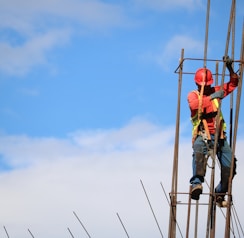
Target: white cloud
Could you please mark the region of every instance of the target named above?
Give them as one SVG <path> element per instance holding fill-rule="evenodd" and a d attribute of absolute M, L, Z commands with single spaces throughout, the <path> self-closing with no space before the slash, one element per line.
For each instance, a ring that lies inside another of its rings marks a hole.
<path fill-rule="evenodd" d="M 25 136 L 1 136 L 1 153 L 15 169 L 6 173 L 2 173 L 0 181 L 0 190 L 4 196 L 2 206 L 8 208 L 1 214 L 1 220 L 8 229 L 10 234 L 25 238 L 28 226 L 34 234 L 46 237 L 63 237 L 67 231 L 65 227 L 69 226 L 74 234 L 81 234 L 81 228 L 73 216 L 72 211 L 75 210 L 87 227 L 90 233 L 100 237 L 123 237 L 123 231 L 116 217 L 116 212 L 120 213 L 132 233 L 139 237 L 149 233 L 157 233 L 140 186 L 140 179 L 145 180 L 145 185 L 152 182 L 157 184 L 158 192 L 161 192 L 159 183 L 161 178 L 165 176 L 158 165 L 162 163 L 164 159 L 159 151 L 164 150 L 165 154 L 169 154 L 168 141 L 172 139 L 172 135 L 167 129 L 165 133 L 158 127 L 147 122 L 136 122 L 118 130 L 84 133 L 78 132 L 64 140 L 53 138 L 32 138 Z M 141 222 L 150 224 L 141 233 Z M 171 158 L 166 158 L 164 165 L 170 166 Z"/>
<path fill-rule="evenodd" d="M 125 17 L 122 8 L 114 4 L 108 4 L 101 1 L 89 0 L 90 1 L 84 0 L 81 1 L 77 0 L 58 0 L 50 1 L 46 0 L 39 2 L 35 2 L 28 0 L 24 0 L 20 2 L 15 0 L 5 1 L 0 1 L 1 5 L 2 21 L 0 26 L 4 27 L 8 27 L 17 31 L 26 29 L 26 30 L 30 31 L 30 29 L 34 30 L 40 30 L 45 27 L 61 24 L 70 23 L 70 21 L 74 21 L 79 24 L 83 24 L 87 27 L 100 27 L 98 26 L 107 27 L 124 24 Z"/>
<path fill-rule="evenodd" d="M 175 35 L 167 42 L 163 51 L 157 58 L 157 60 L 158 64 L 162 66 L 163 68 L 167 69 L 168 65 L 172 62 L 178 59 L 178 63 L 179 62 L 181 51 L 183 48 L 186 53 L 187 51 L 187 55 L 202 55 L 203 53 L 203 42 L 202 42 L 191 37 L 186 35 Z"/>
<path fill-rule="evenodd" d="M 61 43 L 69 41 L 74 32 L 82 32 L 93 29 L 105 29 L 117 26 L 121 26 L 128 23 L 124 14 L 122 7 L 116 5 L 104 3 L 100 1 L 57 0 L 53 1 L 35 1 L 25 0 L 20 2 L 15 0 L 5 1 L 1 0 L 0 19 L 0 28 L 1 32 L 0 45 L 0 50 L 5 57 L 1 57 L 0 64 L 0 70 L 5 73 L 13 75 L 19 75 L 28 73 L 33 66 L 45 64 L 48 62 L 47 57 L 47 53 Z"/>
<path fill-rule="evenodd" d="M 194 53 L 195 55 L 199 53 L 199 54 L 202 53 L 203 46 L 203 42 L 197 40 L 189 36 L 185 35 L 176 35 L 172 37 L 165 46 L 162 56 L 159 59 L 159 63 L 163 64 L 166 58 L 168 61 L 175 59 L 174 57 L 176 56 L 180 56 L 181 49 L 183 49 L 189 54 Z"/>
<path fill-rule="evenodd" d="M 47 53 L 61 43 L 64 38 L 66 42 L 69 41 L 74 33 L 80 33 L 89 32 L 92 30 L 97 30 L 101 31 L 116 27 L 127 26 L 133 24 L 128 18 L 125 5 L 114 4 L 96 0 L 56 0 L 50 1 L 46 0 L 37 2 L 28 0 L 19 1 L 17 0 L 10 0 L 8 1 L 0 0 L 1 7 L 0 12 L 0 28 L 1 32 L 0 45 L 0 50 L 4 53 L 5 57 L 0 62 L 0 70 L 5 73 L 12 75 L 19 75 L 28 73 L 34 66 L 48 64 Z M 193 8 L 199 5 L 199 1 L 187 0 L 182 1 L 176 0 L 172 1 L 142 0 L 137 0 L 133 3 L 139 7 L 145 6 L 155 10 L 176 7 Z"/>
<path fill-rule="evenodd" d="M 0 70 L 11 75 L 22 75 L 26 73 L 34 66 L 39 65 L 43 65 L 47 64 L 46 53 L 54 47 L 63 44 L 68 41 L 70 35 L 69 30 L 53 30 L 40 35 L 38 34 L 33 37 L 28 39 L 25 43 L 21 45 L 13 46 L 11 44 L 4 42 L 0 43 L 0 50 L 4 56 L 0 58 Z"/>
<path fill-rule="evenodd" d="M 70 134 L 77 144 L 79 144 L 83 148 L 91 148 L 93 151 L 98 149 L 106 151 L 117 150 L 137 150 L 141 148 L 149 149 L 153 150 L 158 148 L 159 144 L 155 141 L 160 141 L 160 147 L 162 142 L 166 143 L 172 139 L 172 133 L 171 135 L 172 128 L 168 128 L 168 129 L 164 131 L 164 134 L 160 133 L 158 127 L 150 123 L 143 121 L 140 119 L 134 119 L 132 122 L 122 129 L 98 131 L 85 132 Z M 153 144 L 148 144 L 149 140 L 153 142 Z"/>
<path fill-rule="evenodd" d="M 173 154 L 174 147 L 172 141 L 174 134 L 174 129 L 164 129 L 148 122 L 136 121 L 122 128 L 110 130 L 71 133 L 68 137 L 63 139 L 55 138 L 33 138 L 26 136 L 15 136 L 1 135 L 0 143 L 1 161 L 10 164 L 13 169 L 9 171 L 2 171 L 0 175 L 1 211 L 0 219 L 2 225 L 6 226 L 10 236 L 22 238 L 28 235 L 28 227 L 35 236 L 46 237 L 65 237 L 69 235 L 67 228 L 68 226 L 75 237 L 86 235 L 73 214 L 74 210 L 88 230 L 92 237 L 125 237 L 124 231 L 117 218 L 116 213 L 120 215 L 131 237 L 157 237 L 159 234 L 144 193 L 140 183 L 142 179 L 164 235 L 167 236 L 169 208 L 160 185 L 161 181 L 167 193 L 171 190 L 171 185 Z M 187 192 L 189 188 L 189 179 L 191 175 L 191 145 L 190 138 L 181 138 L 179 154 L 179 192 Z M 235 179 L 233 188 L 239 195 L 234 197 L 237 208 L 241 209 L 244 195 L 238 188 L 241 184 L 243 175 L 239 172 Z M 239 141 L 237 155 L 241 155 L 244 141 Z M 187 207 L 179 206 L 178 214 L 186 214 Z M 179 219 L 181 229 L 185 229 L 185 217 Z M 242 171 L 244 165 L 240 157 L 238 164 L 238 171 Z M 180 196 L 179 200 L 183 202 L 187 200 L 187 196 Z M 0 230 L 0 235 L 4 236 L 4 229 Z M 242 222 L 244 214 L 239 214 Z M 207 192 L 205 183 L 203 191 Z M 221 229 L 217 229 L 218 235 Z"/>
<path fill-rule="evenodd" d="M 163 69 L 168 70 L 169 68 L 172 64 L 172 62 L 179 62 L 180 57 L 182 48 L 186 53 L 187 51 L 187 55 L 202 55 L 203 53 L 203 42 L 195 39 L 194 38 L 187 35 L 176 35 L 172 37 L 168 40 L 168 41 L 164 43 L 163 48 L 162 50 L 159 50 L 159 53 L 153 52 L 147 52 L 141 55 L 140 58 L 146 61 L 150 61 L 155 62 L 163 68 Z"/>

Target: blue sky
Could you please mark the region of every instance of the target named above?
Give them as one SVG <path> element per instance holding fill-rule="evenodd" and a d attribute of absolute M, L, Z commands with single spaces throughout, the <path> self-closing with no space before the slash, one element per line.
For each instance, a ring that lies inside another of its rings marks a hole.
<path fill-rule="evenodd" d="M 168 113 L 173 115 L 175 111 L 177 83 L 177 76 L 173 72 L 177 66 L 181 48 L 185 48 L 185 57 L 202 58 L 205 29 L 205 18 L 206 4 L 202 1 L 187 1 L 182 4 L 176 1 L 169 5 L 159 1 L 71 1 L 67 10 L 66 1 L 43 2 L 39 7 L 26 1 L 19 5 L 10 1 L 3 4 L 3 12 L 1 27 L 1 50 L 3 54 L 0 65 L 1 73 L 1 87 L 3 91 L 1 103 L 1 130 L 5 133 L 16 134 L 26 134 L 36 136 L 65 136 L 71 131 L 79 129 L 104 128 L 117 127 L 129 122 L 135 116 L 146 117 L 162 125 L 172 124 L 174 118 L 169 115 L 165 117 L 163 108 L 166 101 L 170 101 L 172 106 L 168 107 Z M 213 3 L 210 24 L 209 57 L 221 58 L 224 52 L 229 12 L 228 4 L 221 6 L 217 3 Z M 236 53 L 239 57 L 241 26 L 241 20 L 237 24 L 237 34 Z M 188 111 L 184 110 L 183 119 L 188 118 Z M 241 5 L 238 10 L 237 16 L 241 19 Z"/>
<path fill-rule="evenodd" d="M 67 226 L 71 226 L 74 233 L 79 234 L 80 228 L 75 222 L 72 211 L 76 210 L 86 220 L 91 232 L 99 234 L 103 237 L 123 237 L 123 233 L 114 213 L 121 211 L 134 237 L 156 237 L 157 232 L 141 190 L 139 180 L 143 178 L 154 195 L 155 202 L 166 236 L 168 208 L 166 203 L 161 205 L 162 195 L 159 182 L 163 180 L 168 191 L 170 191 L 171 171 L 173 154 L 174 130 L 177 101 L 178 76 L 174 72 L 178 65 L 181 49 L 185 48 L 185 57 L 196 58 L 203 58 L 205 33 L 206 1 L 200 0 L 175 0 L 171 1 L 159 0 L 57 0 L 36 2 L 28 0 L 0 0 L 1 5 L 0 14 L 0 90 L 0 161 L 1 165 L 0 190 L 3 197 L 1 208 L 0 225 L 6 225 L 13 236 L 26 237 L 27 226 L 31 226 L 34 234 L 46 237 L 67 237 Z M 215 0 L 211 4 L 208 50 L 208 58 L 219 59 L 224 55 L 231 1 Z M 191 127 L 186 96 L 195 86 L 192 76 L 183 77 L 181 109 L 181 150 L 183 175 L 182 190 L 188 190 L 188 182 L 191 175 Z M 240 57 L 244 2 L 237 0 L 236 25 L 235 60 Z M 237 156 L 242 153 L 244 129 L 243 125 L 242 98 L 238 134 Z M 186 71 L 195 72 L 197 68 L 202 67 L 202 62 L 188 61 L 184 66 Z M 228 117 L 229 102 L 227 98 L 222 106 Z M 209 63 L 208 67 L 214 71 L 215 65 Z M 139 217 L 144 217 L 145 221 L 139 222 Z M 240 170 L 244 165 L 239 160 Z M 242 180 L 237 177 L 237 185 Z M 145 228 L 141 230 L 141 222 Z"/>

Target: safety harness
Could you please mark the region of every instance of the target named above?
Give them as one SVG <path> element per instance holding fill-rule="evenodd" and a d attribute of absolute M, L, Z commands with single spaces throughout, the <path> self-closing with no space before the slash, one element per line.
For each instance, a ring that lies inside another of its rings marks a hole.
<path fill-rule="evenodd" d="M 199 108 L 201 108 L 201 110 L 192 117 L 191 116 L 191 121 L 193 126 L 192 133 L 192 142 L 193 144 L 195 140 L 198 135 L 201 135 L 205 141 L 210 141 L 211 139 L 210 133 L 209 130 L 207 123 L 206 118 L 216 117 L 219 105 L 217 98 L 212 100 L 213 112 L 208 115 L 208 116 L 203 113 L 202 106 L 203 105 L 199 105 Z M 220 139 L 224 139 L 224 132 L 226 129 L 226 124 L 224 120 L 222 112 L 220 112 Z M 192 91 L 197 94 L 199 99 L 199 104 L 202 104 L 202 94 L 197 90 Z"/>

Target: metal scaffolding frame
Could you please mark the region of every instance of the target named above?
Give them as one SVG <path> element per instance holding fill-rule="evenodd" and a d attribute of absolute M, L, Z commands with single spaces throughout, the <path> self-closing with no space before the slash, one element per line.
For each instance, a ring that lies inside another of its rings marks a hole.
<path fill-rule="evenodd" d="M 176 238 L 177 216 L 177 207 L 179 204 L 177 201 L 177 195 L 180 194 L 177 189 L 178 183 L 178 163 L 179 141 L 180 120 L 181 98 L 181 93 L 183 77 L 184 74 L 195 74 L 195 72 L 184 72 L 183 67 L 186 60 L 203 61 L 203 67 L 206 68 L 207 62 L 210 61 L 216 63 L 215 81 L 218 81 L 218 76 L 221 76 L 221 85 L 224 84 L 226 66 L 223 59 L 207 59 L 208 37 L 208 32 L 210 5 L 210 0 L 208 0 L 206 22 L 205 46 L 204 51 L 204 58 L 184 58 L 184 49 L 182 49 L 181 54 L 180 62 L 175 71 L 178 75 L 178 97 L 177 106 L 174 153 L 172 175 L 172 183 L 170 195 L 170 206 L 169 223 L 168 238 Z M 234 228 L 231 224 L 232 214 L 232 209 L 234 218 L 235 212 L 232 197 L 232 181 L 234 162 L 235 152 L 237 133 L 241 94 L 243 74 L 244 60 L 244 27 L 243 25 L 242 34 L 242 45 L 240 53 L 240 59 L 233 61 L 233 66 L 238 64 L 239 66 L 238 72 L 240 77 L 237 92 L 235 110 L 234 127 L 234 131 L 232 134 L 233 110 L 233 94 L 231 95 L 230 110 L 230 144 L 232 148 L 232 158 L 231 171 L 227 196 L 227 205 L 225 217 L 225 238 L 230 238 Z M 215 142 L 212 158 L 211 173 L 209 189 L 209 192 L 205 194 L 209 197 L 208 204 L 200 203 L 198 199 L 194 204 L 191 201 L 191 185 L 188 193 L 184 193 L 189 196 L 188 198 L 188 203 L 184 204 L 188 206 L 186 228 L 186 233 L 185 237 L 189 238 L 189 232 L 191 211 L 191 207 L 195 205 L 195 212 L 194 237 L 198 237 L 198 212 L 199 206 L 206 205 L 208 206 L 206 238 L 215 238 L 216 220 L 216 207 L 214 187 L 215 167 L 217 140 Z M 228 56 L 231 34 L 232 36 L 232 40 L 231 57 L 234 59 L 235 22 L 236 1 L 232 0 L 226 43 L 224 56 Z M 222 73 L 218 73 L 219 62 L 223 62 L 223 66 Z M 221 102 L 218 109 L 217 120 L 219 119 L 221 107 Z M 218 134 L 218 131 L 216 131 L 215 138 Z"/>

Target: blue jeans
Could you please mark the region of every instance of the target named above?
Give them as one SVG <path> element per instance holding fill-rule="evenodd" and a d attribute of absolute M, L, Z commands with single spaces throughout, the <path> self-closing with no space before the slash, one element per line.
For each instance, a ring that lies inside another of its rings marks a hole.
<path fill-rule="evenodd" d="M 199 135 L 194 142 L 193 147 L 193 157 L 192 164 L 193 172 L 193 176 L 190 180 L 190 184 L 191 183 L 193 187 L 198 184 L 200 184 L 204 181 L 205 171 L 206 173 L 207 157 L 208 149 L 206 143 L 203 141 L 202 136 Z M 228 191 L 228 184 L 230 173 L 232 155 L 232 151 L 226 139 L 222 139 L 218 141 L 216 154 L 220 163 L 221 169 L 221 180 L 217 187 L 216 188 L 216 192 L 220 193 L 224 193 Z M 214 135 L 211 135 L 211 142 L 213 146 L 214 144 Z"/>

